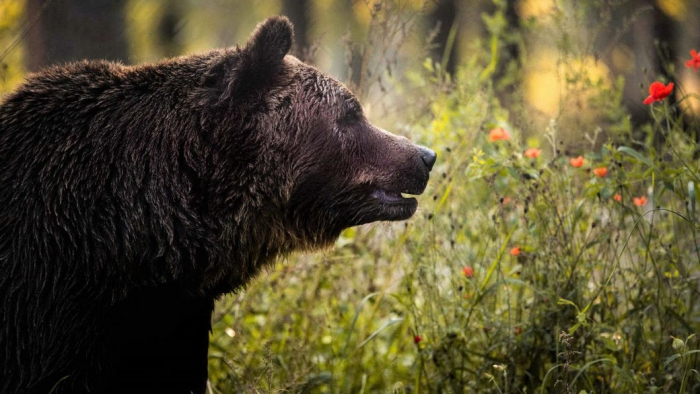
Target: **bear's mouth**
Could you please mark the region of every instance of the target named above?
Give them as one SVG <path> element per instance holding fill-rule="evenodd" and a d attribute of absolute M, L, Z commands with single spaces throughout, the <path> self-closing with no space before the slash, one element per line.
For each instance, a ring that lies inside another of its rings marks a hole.
<path fill-rule="evenodd" d="M 402 192 L 392 191 L 382 189 L 376 189 L 371 195 L 382 204 L 393 205 L 417 205 L 417 200 L 413 197 L 404 197 L 404 194 L 411 195 L 416 195 L 421 193 Z"/>
<path fill-rule="evenodd" d="M 395 190 L 382 188 L 378 188 L 371 192 L 371 197 L 375 203 L 378 209 L 374 212 L 378 215 L 370 221 L 379 220 L 385 220 L 392 221 L 405 220 L 409 218 L 416 212 L 418 204 L 417 199 L 412 196 L 421 194 L 423 190 L 403 189 Z"/>

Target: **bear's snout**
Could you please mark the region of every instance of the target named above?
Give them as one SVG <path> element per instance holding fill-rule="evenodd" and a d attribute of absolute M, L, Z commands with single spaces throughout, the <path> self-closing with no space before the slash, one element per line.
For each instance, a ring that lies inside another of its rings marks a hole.
<path fill-rule="evenodd" d="M 430 172 L 436 163 L 437 155 L 432 149 L 412 143 L 407 138 L 394 135 L 381 129 L 376 129 L 381 137 L 380 142 L 375 145 L 378 149 L 376 154 L 371 156 L 377 161 L 372 163 L 367 167 L 370 180 L 369 185 L 369 208 L 362 217 L 361 223 L 383 220 L 404 220 L 410 218 L 416 211 L 418 203 L 415 196 L 422 194 L 426 189 L 430 176 Z"/>
<path fill-rule="evenodd" d="M 392 173 L 389 177 L 389 183 L 394 183 L 394 188 L 403 193 L 414 195 L 419 195 L 423 193 L 426 187 L 430 177 L 430 173 L 436 161 L 437 157 L 435 151 L 426 147 L 410 143 L 409 147 L 405 151 L 405 155 L 403 159 L 404 163 L 399 163 L 396 167 L 399 171 Z"/>
<path fill-rule="evenodd" d="M 436 152 L 428 148 L 422 146 L 418 146 L 420 153 L 421 160 L 428 169 L 428 173 L 431 171 L 436 161 L 437 157 Z"/>

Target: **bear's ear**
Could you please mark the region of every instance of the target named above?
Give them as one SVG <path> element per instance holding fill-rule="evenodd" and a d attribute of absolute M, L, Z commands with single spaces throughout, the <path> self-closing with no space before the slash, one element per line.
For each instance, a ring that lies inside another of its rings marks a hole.
<path fill-rule="evenodd" d="M 283 16 L 274 16 L 258 24 L 256 28 L 241 51 L 241 67 L 246 70 L 250 70 L 262 74 L 277 69 L 293 44 L 293 26 L 289 19 Z"/>
<path fill-rule="evenodd" d="M 279 70 L 285 56 L 291 48 L 293 41 L 293 26 L 287 18 L 282 16 L 276 16 L 268 19 L 258 25 L 244 47 L 216 59 L 202 77 L 201 86 L 210 92 L 207 97 L 214 99 L 216 103 L 223 103 L 237 96 L 242 97 L 258 90 L 268 82 Z"/>

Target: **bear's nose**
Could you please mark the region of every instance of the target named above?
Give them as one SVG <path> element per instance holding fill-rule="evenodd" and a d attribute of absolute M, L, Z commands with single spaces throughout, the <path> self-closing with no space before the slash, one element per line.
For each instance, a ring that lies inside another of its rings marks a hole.
<path fill-rule="evenodd" d="M 424 147 L 420 147 L 421 153 L 421 158 L 423 162 L 428 169 L 428 171 L 432 170 L 434 163 L 435 165 L 436 159 L 436 153 L 432 150 Z"/>

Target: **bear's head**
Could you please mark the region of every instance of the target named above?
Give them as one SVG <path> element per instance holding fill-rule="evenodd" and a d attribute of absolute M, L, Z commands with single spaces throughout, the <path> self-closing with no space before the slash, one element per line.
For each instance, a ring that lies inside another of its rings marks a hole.
<path fill-rule="evenodd" d="M 227 112 L 229 121 L 221 130 L 222 138 L 236 138 L 236 143 L 223 143 L 224 146 L 244 146 L 256 154 L 255 177 L 250 177 L 244 188 L 259 197 L 259 215 L 277 222 L 276 228 L 283 228 L 290 249 L 312 249 L 334 242 L 344 228 L 372 222 L 406 220 L 417 211 L 417 199 L 402 194 L 419 195 L 425 190 L 436 156 L 435 152 L 379 128 L 368 121 L 358 100 L 344 85 L 288 54 L 293 41 L 293 27 L 285 17 L 273 17 L 260 24 L 244 46 L 236 50 L 236 58 L 213 68 L 209 78 L 222 112 Z M 234 171 L 238 188 L 245 173 Z M 239 148 L 223 154 L 235 157 L 242 155 Z M 221 80 L 219 73 L 227 75 Z"/>

